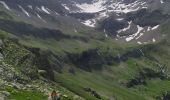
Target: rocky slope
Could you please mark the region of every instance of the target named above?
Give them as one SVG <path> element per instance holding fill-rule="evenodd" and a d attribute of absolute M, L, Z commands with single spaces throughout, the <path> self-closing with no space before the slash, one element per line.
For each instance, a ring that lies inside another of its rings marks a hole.
<path fill-rule="evenodd" d="M 65 88 L 58 86 L 58 84 L 53 82 L 54 77 L 52 73 L 52 69 L 48 69 L 45 67 L 49 67 L 47 58 L 44 59 L 43 55 L 42 58 L 40 53 L 39 56 L 34 52 L 31 51 L 33 50 L 38 52 L 40 52 L 35 49 L 25 47 L 17 43 L 17 41 L 8 39 L 2 39 L 1 37 L 1 60 L 0 69 L 1 73 L 0 78 L 0 86 L 1 84 L 0 93 L 0 97 L 2 100 L 13 99 L 19 100 L 24 99 L 26 99 L 47 100 L 48 96 L 53 89 L 55 89 L 61 93 L 63 95 L 62 99 L 81 99 L 81 98 L 65 89 Z M 44 63 L 43 64 L 41 59 L 43 59 Z M 46 59 L 45 63 L 44 60 Z"/>

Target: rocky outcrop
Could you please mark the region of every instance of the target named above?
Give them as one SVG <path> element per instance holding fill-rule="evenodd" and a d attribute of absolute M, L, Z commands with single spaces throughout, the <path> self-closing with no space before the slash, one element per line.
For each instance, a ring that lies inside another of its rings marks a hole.
<path fill-rule="evenodd" d="M 160 71 L 156 71 L 152 69 L 146 68 L 142 69 L 140 72 L 139 70 L 139 75 L 136 75 L 136 77 L 130 80 L 128 81 L 130 82 L 127 82 L 126 86 L 129 88 L 133 87 L 137 85 L 147 85 L 146 79 L 147 80 L 149 80 L 158 78 L 162 80 L 169 80 L 169 79 L 165 74 Z"/>
<path fill-rule="evenodd" d="M 167 14 L 162 13 L 160 10 L 156 10 L 151 12 L 146 9 L 141 9 L 143 10 L 140 10 L 136 12 L 128 13 L 126 16 L 126 20 L 128 21 L 132 21 L 137 25 L 139 25 L 143 27 L 146 26 L 150 26 L 152 27 L 160 24 L 164 22 L 168 19 L 170 18 L 170 16 Z"/>
<path fill-rule="evenodd" d="M 125 51 L 119 52 L 121 53 L 116 54 L 110 51 L 115 49 L 111 49 L 111 50 L 108 48 L 104 51 L 99 48 L 94 49 L 90 49 L 81 53 L 67 53 L 67 56 L 64 61 L 67 61 L 64 63 L 69 63 L 73 64 L 77 67 L 86 71 L 98 70 L 102 70 L 102 67 L 105 65 L 111 65 L 118 64 L 118 63 L 127 61 L 130 58 L 139 58 L 143 56 L 145 57 L 149 57 L 148 53 L 152 50 L 152 51 L 157 50 L 157 49 L 158 48 L 153 45 L 145 45 L 140 47 L 130 48 Z"/>
<path fill-rule="evenodd" d="M 4 63 L 6 63 L 12 66 L 16 69 L 20 71 L 18 72 L 25 73 L 23 74 L 32 79 L 37 79 L 38 77 L 36 64 L 35 66 L 35 57 L 31 52 L 27 50 L 22 46 L 18 44 L 13 41 L 8 40 L 4 40 L 4 45 L 2 49 L 2 53 L 4 57 Z"/>
<path fill-rule="evenodd" d="M 157 100 L 169 100 L 170 98 L 170 91 L 165 91 L 167 92 L 163 92 L 160 96 L 156 97 Z"/>
<path fill-rule="evenodd" d="M 87 51 L 80 53 L 82 54 L 68 54 L 68 58 L 70 59 L 72 63 L 76 65 L 78 67 L 84 70 L 88 71 L 92 71 L 93 69 L 98 70 L 99 70 L 103 67 L 102 66 L 105 62 L 103 57 L 102 57 L 97 49 L 92 49 Z"/>
<path fill-rule="evenodd" d="M 0 100 L 8 100 L 8 98 L 10 95 L 10 93 L 6 91 L 0 91 Z"/>
<path fill-rule="evenodd" d="M 89 93 L 93 96 L 98 99 L 102 99 L 100 95 L 95 91 L 90 88 L 84 88 L 84 92 L 85 91 Z"/>
<path fill-rule="evenodd" d="M 111 17 L 106 19 L 105 19 L 99 22 L 98 29 L 98 30 L 102 31 L 106 31 L 107 34 L 112 36 L 116 36 L 117 35 L 117 31 L 120 29 L 122 29 L 127 26 L 128 26 L 128 23 L 124 21 L 118 21 Z"/>

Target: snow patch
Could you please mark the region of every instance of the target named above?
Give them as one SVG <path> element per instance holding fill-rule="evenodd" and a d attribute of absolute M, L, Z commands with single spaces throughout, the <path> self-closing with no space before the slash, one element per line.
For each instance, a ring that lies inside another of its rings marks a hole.
<path fill-rule="evenodd" d="M 163 4 L 165 2 L 162 0 L 160 0 L 160 3 Z"/>
<path fill-rule="evenodd" d="M 108 34 L 105 33 L 105 37 L 108 38 Z"/>
<path fill-rule="evenodd" d="M 135 9 L 127 9 L 121 10 L 123 9 L 113 10 L 118 13 L 123 13 L 121 12 L 126 13 L 127 13 L 136 11 L 140 9 L 140 7 L 139 7 Z"/>
<path fill-rule="evenodd" d="M 11 10 L 8 6 L 4 1 L 0 1 L 0 2 L 7 10 Z"/>
<path fill-rule="evenodd" d="M 43 11 L 48 14 L 49 14 L 51 13 L 47 10 L 48 9 L 43 6 L 41 6 L 42 11 Z"/>
<path fill-rule="evenodd" d="M 37 17 L 41 19 L 43 18 L 38 14 L 37 13 Z"/>
<path fill-rule="evenodd" d="M 124 18 L 118 18 L 115 20 L 120 21 L 124 20 Z"/>
<path fill-rule="evenodd" d="M 76 11 L 72 11 L 72 12 L 77 13 L 98 13 L 98 14 L 94 19 L 90 19 L 83 22 L 83 24 L 88 25 L 86 26 L 94 27 L 94 26 L 98 19 L 99 21 L 100 19 L 109 17 L 109 15 L 113 12 L 115 12 L 117 16 L 122 13 L 126 13 L 136 11 L 143 8 L 147 8 L 147 4 L 146 2 L 142 2 L 138 0 L 134 2 L 129 4 L 126 4 L 122 1 L 124 0 L 92 0 L 92 2 L 90 3 L 84 3 L 78 4 L 80 3 L 73 2 L 73 5 L 79 8 L 80 9 Z M 66 4 L 63 4 L 64 7 L 71 12 L 71 11 Z M 123 20 L 123 18 L 117 18 L 119 19 L 115 19 L 119 21 Z M 92 20 L 94 21 L 91 21 Z"/>
<path fill-rule="evenodd" d="M 136 43 L 141 44 L 143 44 L 139 41 Z"/>
<path fill-rule="evenodd" d="M 115 0 L 117 1 L 112 0 L 114 1 L 108 0 L 93 0 L 92 3 L 88 4 L 90 3 L 77 4 L 75 3 L 76 6 L 82 10 L 80 10 L 81 12 L 94 13 L 103 11 L 110 12 L 125 13 L 136 11 L 143 7 L 146 8 L 147 8 L 146 4 L 147 6 L 146 2 L 142 2 L 138 0 L 134 2 L 129 4 L 126 4 L 122 1 L 124 0 L 119 1 Z M 142 5 L 142 7 L 139 6 Z"/>
<path fill-rule="evenodd" d="M 38 7 L 36 7 L 36 10 L 41 11 L 43 11 Z"/>
<path fill-rule="evenodd" d="M 160 25 L 158 25 L 154 26 L 151 30 L 155 30 L 155 29 L 159 28 Z"/>
<path fill-rule="evenodd" d="M 119 13 L 125 13 L 137 11 L 137 10 L 141 9 L 140 5 L 142 5 L 142 7 L 148 8 L 146 6 L 146 2 L 141 2 L 138 0 L 132 3 L 128 4 L 123 3 L 123 0 L 119 2 L 112 3 L 109 7 L 113 9 L 110 11 L 113 11 Z"/>
<path fill-rule="evenodd" d="M 19 8 L 29 17 L 30 17 L 29 13 L 20 5 L 18 5 Z"/>
<path fill-rule="evenodd" d="M 150 27 L 148 27 L 147 32 L 148 32 L 153 28 Z"/>
<path fill-rule="evenodd" d="M 128 22 L 128 25 L 129 23 L 128 27 L 125 28 L 117 31 L 119 33 L 124 32 L 130 29 L 132 22 L 132 21 Z"/>
<path fill-rule="evenodd" d="M 88 20 L 87 20 L 81 23 L 83 24 L 90 27 L 95 27 L 95 25 L 96 21 L 94 19 Z"/>
<path fill-rule="evenodd" d="M 110 16 L 106 13 L 108 12 L 103 12 L 99 14 L 99 17 L 98 15 L 96 19 L 100 20 L 100 19 L 109 17 Z"/>
<path fill-rule="evenodd" d="M 128 42 L 132 40 L 137 36 L 138 36 L 138 35 L 143 29 L 143 27 L 140 27 L 138 24 L 137 26 L 138 30 L 137 31 L 135 34 L 133 34 L 126 38 L 127 43 Z"/>
<path fill-rule="evenodd" d="M 94 2 L 90 4 L 86 3 L 80 4 L 76 4 L 76 6 L 80 8 L 82 11 L 83 12 L 93 13 L 103 11 L 101 10 L 105 10 L 105 7 L 103 5 L 107 2 L 104 0 L 95 0 L 91 1 Z"/>
<path fill-rule="evenodd" d="M 140 38 L 140 37 L 144 35 L 144 33 L 140 33 L 138 37 L 135 38 L 136 40 Z"/>
<path fill-rule="evenodd" d="M 59 13 L 55 12 L 56 15 L 61 15 Z"/>
<path fill-rule="evenodd" d="M 154 37 L 152 40 L 152 42 L 154 42 L 155 44 L 156 41 Z"/>
<path fill-rule="evenodd" d="M 40 15 L 36 13 L 37 17 L 43 21 L 46 22 Z"/>
<path fill-rule="evenodd" d="M 74 32 L 77 33 L 78 32 L 76 28 L 74 28 Z"/>
<path fill-rule="evenodd" d="M 118 14 L 124 13 L 133 12 L 143 8 L 147 8 L 147 3 L 143 1 L 137 0 L 135 2 L 127 4 L 123 2 L 125 0 L 91 0 L 91 3 L 80 3 L 72 2 L 72 5 L 78 7 L 79 9 L 80 10 L 72 11 L 70 10 L 73 10 L 66 5 L 67 4 L 62 4 L 62 5 L 65 9 L 70 11 L 70 12 L 79 13 L 96 13 L 98 14 L 94 17 L 96 18 L 86 20 L 82 22 L 83 24 L 91 27 L 95 27 L 95 25 L 98 19 L 99 21 L 100 19 L 109 17 L 109 15 L 113 12 L 115 12 L 118 17 L 120 15 Z M 122 18 L 117 18 L 116 20 L 120 21 L 124 19 Z"/>
<path fill-rule="evenodd" d="M 69 7 L 68 8 L 66 4 L 62 4 L 62 5 L 66 10 L 71 11 Z"/>

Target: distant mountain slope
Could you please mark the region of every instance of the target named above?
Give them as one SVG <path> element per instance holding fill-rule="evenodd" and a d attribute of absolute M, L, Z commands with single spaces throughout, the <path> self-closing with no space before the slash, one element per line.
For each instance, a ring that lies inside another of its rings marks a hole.
<path fill-rule="evenodd" d="M 65 33 L 71 33 L 71 34 L 89 30 L 93 31 L 96 30 L 103 33 L 106 37 L 106 38 L 110 36 L 121 42 L 128 42 L 132 41 L 134 43 L 140 44 L 152 42 L 159 41 L 162 37 L 159 31 L 159 26 L 165 22 L 169 19 L 169 11 L 168 6 L 170 2 L 166 0 L 127 0 L 105 0 L 107 1 L 99 0 L 91 0 L 87 1 L 79 0 L 69 0 L 71 1 L 63 0 L 58 1 L 54 0 L 41 0 L 39 1 L 35 0 L 25 1 L 21 1 L 15 0 L 17 1 L 5 0 L 6 1 L 1 0 L 1 6 L 5 8 L 9 13 L 11 13 L 16 20 L 20 20 L 34 25 L 39 27 L 43 27 L 55 29 L 62 31 Z M 128 31 L 133 30 L 134 31 Z"/>

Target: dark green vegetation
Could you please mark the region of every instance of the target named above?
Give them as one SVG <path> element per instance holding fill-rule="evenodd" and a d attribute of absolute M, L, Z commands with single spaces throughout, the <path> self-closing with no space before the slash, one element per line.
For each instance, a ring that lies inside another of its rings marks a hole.
<path fill-rule="evenodd" d="M 162 97 L 167 98 L 169 94 L 165 92 L 170 91 L 169 69 L 170 51 L 168 36 L 169 32 L 166 27 L 162 27 L 162 32 L 166 32 L 167 36 L 165 39 L 153 44 L 142 45 L 128 44 L 120 44 L 109 38 L 106 39 L 102 34 L 96 32 L 92 33 L 87 31 L 77 32 L 79 33 L 68 34 L 55 30 L 43 28 L 39 28 L 35 26 L 21 22 L 16 21 L 4 16 L 11 16 L 3 12 L 0 18 L 0 37 L 2 41 L 1 52 L 3 59 L 1 62 L 1 67 L 12 74 L 12 77 L 4 75 L 2 82 L 5 80 L 10 84 L 0 90 L 11 92 L 9 98 L 20 100 L 27 99 L 40 100 L 47 99 L 47 92 L 53 89 L 59 90 L 64 95 L 68 96 L 67 100 L 80 100 L 80 97 L 89 100 L 97 100 L 97 96 L 93 94 L 97 94 L 104 100 L 114 99 L 123 100 L 154 100 Z M 15 86 L 9 87 L 15 79 L 21 88 Z M 32 85 L 25 87 L 21 87 L 30 84 Z M 86 90 L 86 89 L 90 89 L 93 93 Z M 45 89 L 47 91 L 41 91 Z"/>

